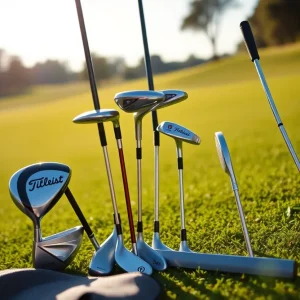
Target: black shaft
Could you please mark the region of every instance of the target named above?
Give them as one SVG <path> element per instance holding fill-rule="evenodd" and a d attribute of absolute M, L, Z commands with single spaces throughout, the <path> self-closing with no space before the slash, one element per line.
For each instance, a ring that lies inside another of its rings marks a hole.
<path fill-rule="evenodd" d="M 146 69 L 146 74 L 148 82 L 148 89 L 150 90 L 154 90 L 153 76 L 150 56 L 148 43 L 147 36 L 145 21 L 143 6 L 142 0 L 138 0 L 140 19 L 141 27 L 143 40 L 144 52 L 144 57 Z M 155 132 L 158 125 L 158 119 L 156 110 L 152 112 L 152 117 L 153 131 Z M 154 139 L 155 146 L 159 146 L 159 134 L 157 133 L 158 134 L 155 133 L 154 137 L 155 141 Z"/>
<path fill-rule="evenodd" d="M 72 207 L 79 219 L 83 226 L 83 227 L 89 238 L 93 237 L 94 235 L 86 219 L 83 214 L 74 197 L 69 188 L 67 187 L 65 194 L 69 201 Z"/>

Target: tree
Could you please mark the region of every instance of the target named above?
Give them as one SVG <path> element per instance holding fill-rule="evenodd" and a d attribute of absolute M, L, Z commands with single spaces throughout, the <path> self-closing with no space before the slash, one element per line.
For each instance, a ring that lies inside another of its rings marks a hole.
<path fill-rule="evenodd" d="M 216 48 L 217 39 L 219 34 L 220 22 L 222 14 L 228 9 L 237 7 L 238 3 L 234 0 L 193 0 L 190 4 L 190 11 L 188 15 L 184 19 L 181 26 L 181 30 L 191 29 L 197 31 L 203 31 L 209 39 L 212 45 L 213 59 L 218 59 Z"/>

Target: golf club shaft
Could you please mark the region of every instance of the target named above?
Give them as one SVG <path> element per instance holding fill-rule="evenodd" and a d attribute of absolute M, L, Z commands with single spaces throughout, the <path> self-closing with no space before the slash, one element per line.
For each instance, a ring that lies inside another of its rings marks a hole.
<path fill-rule="evenodd" d="M 203 270 L 218 272 L 225 272 L 265 276 L 288 278 L 295 278 L 297 274 L 297 266 L 296 261 L 292 260 L 260 257 L 238 256 L 215 254 L 209 254 L 190 252 L 183 252 L 163 250 L 155 250 L 159 253 L 166 259 L 168 266 L 195 269 L 201 268 Z"/>
<path fill-rule="evenodd" d="M 268 100 L 274 116 L 281 133 L 290 152 L 295 163 L 297 167 L 298 171 L 300 171 L 300 162 L 295 151 L 286 131 L 283 124 L 281 120 L 275 104 L 265 78 L 261 67 L 258 59 L 255 59 L 254 62 L 257 72 L 264 90 Z"/>
<path fill-rule="evenodd" d="M 115 136 L 116 138 L 119 155 L 122 177 L 126 203 L 129 225 L 131 238 L 132 248 L 134 254 L 137 255 L 136 239 L 132 212 L 130 196 L 128 182 L 127 178 L 125 162 L 122 143 L 122 138 L 120 126 L 116 126 L 118 127 L 114 127 Z"/>
<path fill-rule="evenodd" d="M 84 49 L 89 78 L 92 95 L 95 110 L 100 109 L 100 102 L 98 96 L 95 78 L 93 66 L 87 37 L 84 20 L 81 4 L 80 0 L 75 0 L 80 28 Z M 103 123 L 97 123 L 98 127 L 98 131 L 100 140 L 103 150 L 105 161 L 106 168 L 109 184 L 111 196 L 112 199 L 114 212 L 116 220 L 116 225 L 120 224 L 119 223 L 118 214 L 115 194 L 111 171 L 107 149 L 107 144 L 105 132 Z"/>
<path fill-rule="evenodd" d="M 69 188 L 68 186 L 65 192 L 65 193 L 65 194 L 72 207 L 80 221 L 85 231 L 93 245 L 95 249 L 96 250 L 100 248 L 99 244 L 94 235 L 94 234 L 82 212 L 74 197 Z"/>
<path fill-rule="evenodd" d="M 250 25 L 247 21 L 243 21 L 240 25 L 241 30 L 244 38 L 245 44 L 252 62 L 254 62 L 257 72 L 264 90 L 276 121 L 279 128 L 288 148 L 297 167 L 298 171 L 300 171 L 300 163 L 296 153 L 289 138 L 281 120 L 275 104 L 263 73 L 262 69 L 260 65 L 259 60 L 260 59 L 255 41 Z"/>
<path fill-rule="evenodd" d="M 233 189 L 235 196 L 240 218 L 244 235 L 245 240 L 248 253 L 249 256 L 252 257 L 254 256 L 253 253 L 250 240 L 249 235 L 247 228 L 245 219 L 242 206 L 237 188 L 235 189 Z"/>
<path fill-rule="evenodd" d="M 178 166 L 179 183 L 180 201 L 180 206 L 181 226 L 181 241 L 186 241 L 187 239 L 185 224 L 185 220 L 184 201 L 184 194 L 183 175 L 183 161 L 182 142 L 180 141 L 176 141 L 177 158 Z"/>
<path fill-rule="evenodd" d="M 156 129 L 158 125 L 158 119 L 156 109 L 152 113 L 152 121 L 154 136 L 154 158 L 155 162 L 154 177 L 154 193 L 155 197 L 154 202 L 154 232 L 159 232 L 159 148 L 160 142 L 159 133 Z M 154 90 L 153 74 L 152 69 L 147 36 L 146 26 L 142 0 L 138 0 L 141 27 L 143 42 L 144 52 L 144 56 L 146 71 L 146 75 L 148 83 L 148 90 Z"/>

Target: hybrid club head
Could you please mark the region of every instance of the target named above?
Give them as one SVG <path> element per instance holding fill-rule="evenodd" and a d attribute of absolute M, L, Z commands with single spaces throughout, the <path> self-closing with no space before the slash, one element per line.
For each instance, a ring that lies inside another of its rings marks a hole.
<path fill-rule="evenodd" d="M 137 245 L 138 255 L 145 261 L 150 264 L 152 268 L 158 271 L 162 271 L 166 269 L 167 268 L 167 264 L 165 260 L 162 255 L 155 251 L 144 241 L 142 232 L 138 232 L 137 239 Z"/>
<path fill-rule="evenodd" d="M 173 138 L 177 141 L 183 141 L 191 144 L 198 145 L 200 144 L 200 137 L 196 135 L 196 134 L 182 126 L 172 122 L 166 121 L 164 121 L 158 125 L 157 130 L 162 133 Z"/>
<path fill-rule="evenodd" d="M 69 230 L 44 238 L 42 237 L 40 225 L 41 220 L 58 201 L 66 189 L 70 180 L 71 172 L 68 166 L 58 163 L 38 163 L 26 167 L 16 172 L 11 178 L 9 182 L 9 189 L 11 197 L 18 208 L 25 214 L 31 218 L 34 224 L 33 264 L 36 267 L 57 270 L 62 270 L 70 263 L 75 256 L 81 244 L 83 232 L 83 227 L 79 226 Z"/>
<path fill-rule="evenodd" d="M 144 90 L 140 90 L 142 91 L 128 91 L 117 93 L 114 98 L 114 99 L 116 103 L 122 110 L 126 112 L 131 113 L 142 111 L 146 109 L 151 109 L 152 107 L 165 99 L 165 97 L 164 93 L 160 92 Z"/>
<path fill-rule="evenodd" d="M 158 92 L 160 92 L 164 93 L 165 97 L 165 99 L 156 106 L 155 109 L 159 109 L 167 107 L 183 101 L 187 99 L 188 98 L 188 94 L 185 92 L 181 90 L 162 90 Z"/>
<path fill-rule="evenodd" d="M 88 273 L 92 276 L 102 276 L 111 274 L 114 267 L 115 261 L 115 252 L 117 241 L 117 236 L 116 227 L 115 225 L 113 231 L 111 234 L 100 246 L 100 248 L 96 251 L 94 253 L 90 263 Z"/>
<path fill-rule="evenodd" d="M 117 110 L 111 109 L 99 109 L 97 110 L 93 110 L 85 112 L 77 116 L 73 119 L 73 122 L 77 124 L 86 124 L 99 123 L 103 123 L 109 121 L 113 122 L 114 126 L 119 126 L 119 113 Z"/>
<path fill-rule="evenodd" d="M 121 234 L 117 236 L 117 241 L 115 253 L 115 260 L 116 262 L 119 266 L 120 267 L 127 272 L 137 272 L 137 271 L 144 274 L 151 275 L 152 273 L 152 267 L 145 261 L 138 256 L 131 252 L 126 249 L 123 242 L 123 238 Z"/>

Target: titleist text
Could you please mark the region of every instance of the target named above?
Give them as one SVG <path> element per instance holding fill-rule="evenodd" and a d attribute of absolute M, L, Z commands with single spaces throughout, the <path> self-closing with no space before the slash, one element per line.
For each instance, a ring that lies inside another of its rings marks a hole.
<path fill-rule="evenodd" d="M 54 178 L 50 179 L 47 177 L 43 177 L 35 179 L 32 180 L 28 183 L 30 187 L 29 191 L 34 191 L 32 190 L 38 189 L 43 187 L 52 185 L 56 184 L 63 183 L 63 176 L 59 176 L 58 178 L 52 177 Z"/>

